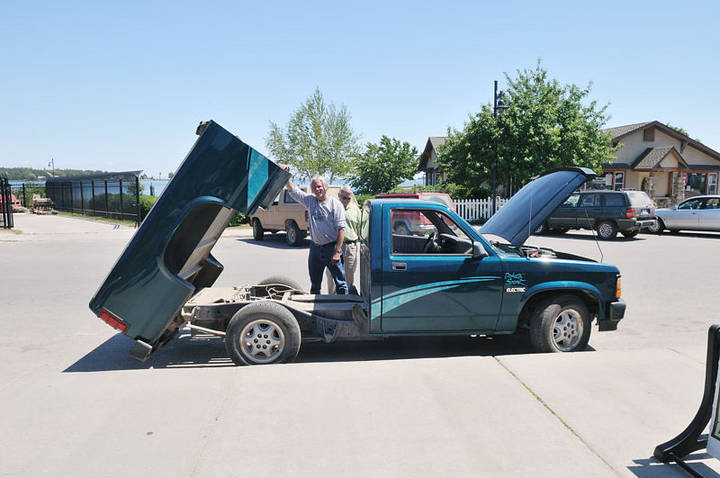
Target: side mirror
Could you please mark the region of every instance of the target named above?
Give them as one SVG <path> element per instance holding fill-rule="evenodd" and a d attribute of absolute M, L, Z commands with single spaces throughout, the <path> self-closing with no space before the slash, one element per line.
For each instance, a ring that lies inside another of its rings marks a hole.
<path fill-rule="evenodd" d="M 476 259 L 481 259 L 488 256 L 490 254 L 488 254 L 480 243 L 474 241 L 473 244 L 473 258 Z"/>

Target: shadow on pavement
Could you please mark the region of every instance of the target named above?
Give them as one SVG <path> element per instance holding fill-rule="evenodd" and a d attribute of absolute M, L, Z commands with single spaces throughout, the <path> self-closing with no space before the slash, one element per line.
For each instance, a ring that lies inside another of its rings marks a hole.
<path fill-rule="evenodd" d="M 669 477 L 680 477 L 689 476 L 687 472 L 677 464 L 668 464 L 662 463 L 653 457 L 646 459 L 638 459 L 632 461 L 637 465 L 627 466 L 628 470 L 636 476 L 642 478 L 652 478 L 668 476 Z M 695 453 L 686 457 L 684 461 L 696 472 L 706 478 L 712 478 L 710 477 L 720 478 L 719 474 L 704 463 L 697 460 L 702 460 L 713 459 L 712 456 L 706 453 Z"/>
<path fill-rule="evenodd" d="M 302 239 L 299 246 L 289 246 L 286 241 L 284 234 L 266 234 L 262 240 L 258 241 L 251 238 L 238 238 L 237 241 L 271 248 L 282 249 L 293 249 L 310 247 L 310 239 Z"/>
<path fill-rule="evenodd" d="M 593 235 L 582 234 L 564 233 L 547 233 L 540 236 L 532 236 L 535 237 L 543 237 L 564 238 L 582 240 L 589 241 L 593 241 L 597 240 L 601 243 L 612 242 L 628 242 L 641 241 L 646 239 L 642 237 L 642 233 L 632 238 L 627 238 L 623 236 L 619 233 L 614 239 L 608 241 L 600 239 Z"/>
<path fill-rule="evenodd" d="M 471 337 L 467 336 L 445 337 L 392 337 L 384 340 L 352 341 L 332 343 L 303 343 L 295 363 L 341 362 L 477 356 L 497 356 L 533 353 L 526 334 L 490 337 Z M 190 331 L 182 331 L 176 338 L 155 353 L 144 364 L 133 359 L 128 354 L 133 341 L 120 333 L 114 336 L 62 371 L 68 373 L 122 370 L 137 370 L 155 368 L 217 367 L 235 366 L 226 353 L 224 340 L 218 337 L 206 336 L 191 336 Z M 595 351 L 590 345 L 586 351 Z"/>

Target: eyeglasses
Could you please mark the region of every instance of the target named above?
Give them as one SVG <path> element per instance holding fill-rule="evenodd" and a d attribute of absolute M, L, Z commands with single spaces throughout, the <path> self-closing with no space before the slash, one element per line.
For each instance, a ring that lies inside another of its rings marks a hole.
<path fill-rule="evenodd" d="M 339 199 L 342 200 L 349 200 L 352 199 L 348 196 L 339 196 Z"/>

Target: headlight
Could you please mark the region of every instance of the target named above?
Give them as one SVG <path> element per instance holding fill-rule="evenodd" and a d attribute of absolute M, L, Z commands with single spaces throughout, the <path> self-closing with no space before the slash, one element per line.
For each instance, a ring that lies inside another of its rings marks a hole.
<path fill-rule="evenodd" d="M 622 291 L 621 282 L 621 278 L 619 275 L 617 278 L 616 287 L 616 291 L 615 296 L 618 300 L 621 296 Z"/>

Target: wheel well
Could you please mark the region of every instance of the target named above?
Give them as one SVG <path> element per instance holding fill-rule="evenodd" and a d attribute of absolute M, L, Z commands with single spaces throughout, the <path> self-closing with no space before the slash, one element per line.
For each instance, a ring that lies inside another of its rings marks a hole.
<path fill-rule="evenodd" d="M 297 224 L 293 219 L 289 219 L 285 221 L 285 227 L 286 229 L 292 225 L 293 225 L 298 228 Z"/>
<path fill-rule="evenodd" d="M 593 295 L 588 292 L 578 289 L 571 290 L 559 289 L 541 292 L 535 295 L 525 304 L 519 316 L 518 323 L 518 328 L 523 328 L 527 327 L 534 312 L 541 303 L 555 296 L 562 296 L 567 295 L 574 296 L 583 301 L 591 315 L 591 319 L 598 314 L 598 301 Z"/>
<path fill-rule="evenodd" d="M 251 221 L 251 224 L 255 222 L 256 220 L 257 222 L 261 227 L 262 225 L 262 224 L 259 218 L 257 217 L 253 217 Z"/>

